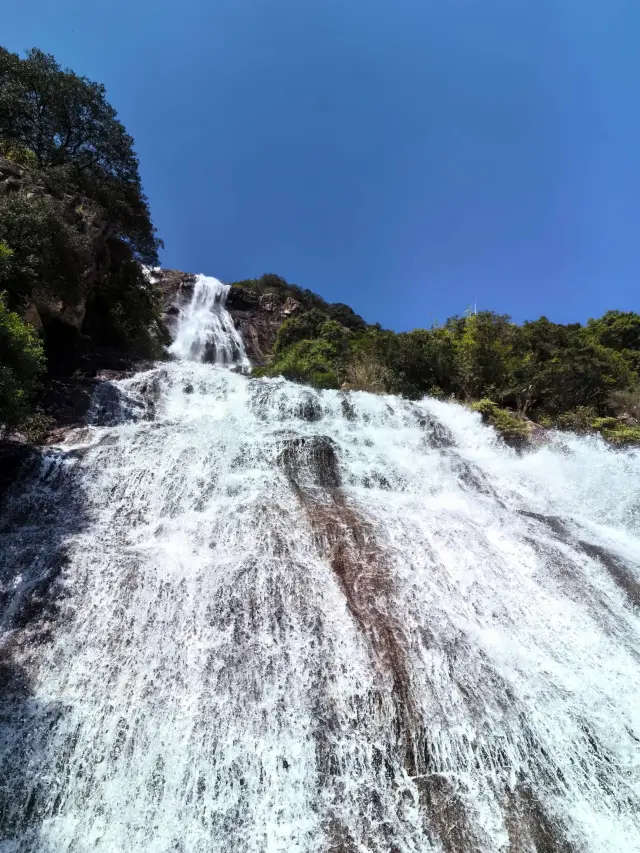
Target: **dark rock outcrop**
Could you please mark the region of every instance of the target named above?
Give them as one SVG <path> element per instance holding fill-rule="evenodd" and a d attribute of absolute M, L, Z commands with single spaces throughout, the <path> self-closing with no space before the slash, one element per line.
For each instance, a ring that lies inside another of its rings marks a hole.
<path fill-rule="evenodd" d="M 2 502 L 5 493 L 19 475 L 20 471 L 26 463 L 37 455 L 37 450 L 32 446 L 27 443 L 9 440 L 0 441 L 0 502 Z"/>
<path fill-rule="evenodd" d="M 281 294 L 268 291 L 263 293 L 258 287 L 243 286 L 231 286 L 227 299 L 227 308 L 243 340 L 248 357 L 254 366 L 261 366 L 265 364 L 273 349 L 279 327 L 287 319 L 303 312 L 305 307 L 290 294 Z M 163 317 L 169 328 L 178 312 L 180 306 L 192 293 L 196 275 L 175 270 L 162 270 L 153 270 L 153 277 L 162 290 L 164 307 Z"/>
<path fill-rule="evenodd" d="M 163 297 L 163 317 L 168 324 L 179 312 L 180 305 L 188 299 L 192 294 L 196 278 L 195 274 L 185 273 L 178 270 L 159 269 L 151 271 L 152 276 L 160 287 Z"/>
<path fill-rule="evenodd" d="M 227 307 L 244 342 L 247 354 L 253 365 L 260 366 L 264 365 L 273 349 L 279 327 L 287 319 L 304 311 L 302 304 L 289 295 L 284 297 L 270 292 L 264 293 L 244 286 L 242 287 L 231 287 L 227 301 Z"/>

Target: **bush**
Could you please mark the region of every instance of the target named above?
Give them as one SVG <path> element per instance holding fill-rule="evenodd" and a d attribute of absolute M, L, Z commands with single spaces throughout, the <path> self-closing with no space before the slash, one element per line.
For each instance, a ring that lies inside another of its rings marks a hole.
<path fill-rule="evenodd" d="M 357 352 L 347 364 L 344 373 L 344 381 L 348 389 L 364 391 L 379 394 L 385 393 L 389 377 L 389 371 L 373 354 L 365 352 Z"/>
<path fill-rule="evenodd" d="M 550 425 L 560 429 L 581 433 L 591 431 L 594 422 L 597 418 L 597 412 L 593 407 L 585 406 L 579 406 L 575 410 L 562 413 L 550 421 Z"/>
<path fill-rule="evenodd" d="M 328 318 L 325 314 L 316 309 L 313 309 L 299 316 L 289 318 L 283 322 L 278 331 L 274 347 L 274 352 L 278 353 L 282 352 L 297 342 L 304 340 L 316 339 L 320 337 L 320 330 Z"/>
<path fill-rule="evenodd" d="M 621 446 L 630 445 L 640 445 L 640 427 L 636 426 L 634 427 L 622 424 L 618 422 L 616 426 L 612 428 L 601 429 L 601 434 L 606 440 L 615 445 Z"/>
<path fill-rule="evenodd" d="M 0 294 L 0 423 L 6 426 L 13 426 L 18 424 L 28 416 L 31 402 L 40 376 L 44 369 L 44 357 L 42 344 L 33 328 L 23 321 L 18 315 L 7 308 L 4 296 Z"/>
<path fill-rule="evenodd" d="M 335 363 L 338 355 L 334 344 L 320 340 L 303 340 L 294 344 L 279 354 L 273 362 L 265 368 L 263 374 L 269 376 L 281 375 L 293 381 L 305 383 L 317 388 L 337 388 L 339 384 Z"/>
<path fill-rule="evenodd" d="M 512 443 L 516 443 L 526 440 L 529 434 L 529 430 L 525 421 L 519 418 L 513 413 L 505 409 L 500 408 L 496 403 L 486 398 L 471 404 L 472 410 L 480 413 L 484 422 L 494 427 L 504 439 Z"/>

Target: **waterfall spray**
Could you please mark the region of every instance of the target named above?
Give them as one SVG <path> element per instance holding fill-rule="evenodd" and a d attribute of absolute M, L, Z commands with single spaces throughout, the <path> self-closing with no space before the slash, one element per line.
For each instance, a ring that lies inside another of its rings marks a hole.
<path fill-rule="evenodd" d="M 417 853 L 548 853 L 629 853 L 640 848 L 640 535 L 640 453 L 610 450 L 600 439 L 554 434 L 546 446 L 519 456 L 462 406 L 429 399 L 418 402 L 360 392 L 314 391 L 281 379 L 254 379 L 219 367 L 245 363 L 244 348 L 224 307 L 225 286 L 200 276 L 175 330 L 174 361 L 102 387 L 88 425 L 46 453 L 9 497 L 2 517 L 4 697 L 0 717 L 0 852 L 5 853 Z"/>

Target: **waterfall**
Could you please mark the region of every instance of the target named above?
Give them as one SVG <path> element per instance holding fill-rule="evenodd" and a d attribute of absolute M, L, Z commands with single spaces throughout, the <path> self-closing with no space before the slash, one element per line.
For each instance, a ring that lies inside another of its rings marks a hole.
<path fill-rule="evenodd" d="M 242 350 L 224 307 L 224 286 L 201 276 L 179 320 L 172 352 L 181 358 L 126 379 L 100 385 L 89 422 L 35 460 L 8 497 L 0 521 L 2 567 L 2 703 L 0 707 L 0 853 L 497 853 L 629 853 L 640 848 L 640 452 L 612 450 L 598 438 L 551 434 L 549 443 L 523 455 L 505 447 L 477 415 L 456 404 L 429 399 L 418 402 L 357 392 L 314 391 L 281 379 L 252 378 L 215 365 L 242 361 Z"/>
<path fill-rule="evenodd" d="M 246 367 L 249 363 L 245 353 L 243 341 L 235 328 L 233 321 L 225 307 L 229 287 L 214 278 L 202 275 L 197 275 L 191 299 L 181 306 L 173 343 L 169 348 L 169 352 L 178 358 L 195 361 L 205 361 L 220 365 L 230 365 L 236 363 Z"/>

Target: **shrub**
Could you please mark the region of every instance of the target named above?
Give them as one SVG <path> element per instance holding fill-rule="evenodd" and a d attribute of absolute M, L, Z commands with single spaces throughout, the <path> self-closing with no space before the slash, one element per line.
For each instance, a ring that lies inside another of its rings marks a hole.
<path fill-rule="evenodd" d="M 575 410 L 562 413 L 551 420 L 551 424 L 559 429 L 563 429 L 580 433 L 588 431 L 592 428 L 594 422 L 597 418 L 597 412 L 593 407 L 587 406 L 579 406 Z"/>
<path fill-rule="evenodd" d="M 486 398 L 471 404 L 472 410 L 480 413 L 484 422 L 494 427 L 504 439 L 512 443 L 517 443 L 527 439 L 529 432 L 526 422 L 519 418 L 513 413 L 505 409 L 500 408 L 496 403 Z"/>
<path fill-rule="evenodd" d="M 635 389 L 626 391 L 614 391 L 608 398 L 607 403 L 616 416 L 620 417 L 625 416 L 630 417 L 639 422 L 640 422 L 640 389 Z"/>
<path fill-rule="evenodd" d="M 337 388 L 339 384 L 335 365 L 337 354 L 335 345 L 323 340 L 303 340 L 294 344 L 278 355 L 274 361 L 264 369 L 264 375 L 272 376 L 281 375 L 291 380 L 311 385 L 317 388 Z"/>
<path fill-rule="evenodd" d="M 349 389 L 363 391 L 380 394 L 385 392 L 389 378 L 389 371 L 373 354 L 363 351 L 359 351 L 347 363 L 344 373 L 344 380 Z"/>
<path fill-rule="evenodd" d="M 634 427 L 622 424 L 618 422 L 614 428 L 601 430 L 601 434 L 605 439 L 611 443 L 619 446 L 632 445 L 640 445 L 640 427 L 636 426 Z"/>
<path fill-rule="evenodd" d="M 42 344 L 34 329 L 22 320 L 18 315 L 7 309 L 4 296 L 0 294 L 0 422 L 5 425 L 14 426 L 27 417 L 31 401 L 39 378 L 44 369 L 44 358 Z"/>
<path fill-rule="evenodd" d="M 274 352 L 279 353 L 296 343 L 303 340 L 315 339 L 320 337 L 320 330 L 327 319 L 326 315 L 316 309 L 312 309 L 299 316 L 289 318 L 283 322 L 278 331 L 274 347 Z"/>

